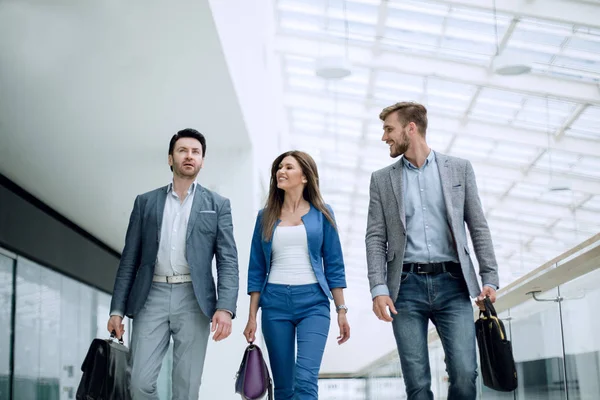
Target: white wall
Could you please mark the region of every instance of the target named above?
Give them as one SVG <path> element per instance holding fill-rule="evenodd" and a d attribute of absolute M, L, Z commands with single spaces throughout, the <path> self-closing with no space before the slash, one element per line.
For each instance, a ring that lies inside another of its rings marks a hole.
<path fill-rule="evenodd" d="M 218 34 L 250 139 L 253 145 L 256 166 L 263 182 L 268 179 L 271 162 L 282 152 L 288 149 L 288 137 L 287 120 L 284 109 L 281 75 L 281 71 L 277 56 L 273 48 L 275 25 L 273 0 L 209 0 Z"/>

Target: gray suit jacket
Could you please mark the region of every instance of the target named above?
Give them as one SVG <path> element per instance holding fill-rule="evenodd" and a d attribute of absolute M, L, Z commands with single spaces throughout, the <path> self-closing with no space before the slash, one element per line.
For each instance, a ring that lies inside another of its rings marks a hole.
<path fill-rule="evenodd" d="M 479 273 L 484 284 L 492 284 L 499 287 L 499 283 L 496 260 L 490 233 L 480 201 L 473 169 L 469 161 L 444 155 L 436 152 L 436 156 L 448 220 L 463 273 L 471 296 L 476 298 L 481 291 L 470 255 L 466 233 L 465 222 L 469 229 L 480 269 Z M 372 174 L 370 188 L 370 198 L 366 238 L 368 276 L 371 290 L 378 285 L 387 285 L 392 299 L 395 302 L 399 292 L 406 241 L 406 226 L 403 196 L 403 161 L 401 160 Z"/>
<path fill-rule="evenodd" d="M 223 197 L 197 184 L 187 229 L 186 258 L 190 267 L 193 287 L 198 302 L 203 313 L 211 318 L 217 308 L 231 311 L 235 315 L 239 283 L 239 276 L 236 244 L 234 240 L 230 201 Z M 141 310 L 147 298 L 152 282 L 157 257 L 160 233 L 168 185 L 150 192 L 137 196 L 130 219 L 125 243 L 115 281 L 111 307 L 111 311 L 118 311 L 132 318 Z M 217 289 L 212 274 L 212 257 L 216 256 L 217 276 Z"/>

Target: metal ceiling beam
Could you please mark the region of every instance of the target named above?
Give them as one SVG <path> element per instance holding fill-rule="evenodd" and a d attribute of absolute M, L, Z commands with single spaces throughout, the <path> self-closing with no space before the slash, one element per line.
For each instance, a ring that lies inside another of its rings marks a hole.
<path fill-rule="evenodd" d="M 498 13 L 511 14 L 517 17 L 524 17 L 549 20 L 555 22 L 591 27 L 600 29 L 600 18 L 598 18 L 600 11 L 600 7 L 596 4 L 589 4 L 581 2 L 575 3 L 571 1 L 550 0 L 536 1 L 512 0 L 496 1 L 496 8 Z M 493 11 L 493 2 L 477 0 L 444 0 L 443 3 L 448 5 L 472 8 L 489 11 Z"/>
<path fill-rule="evenodd" d="M 516 17 L 512 19 L 510 24 L 500 42 L 498 45 L 497 54 L 502 54 L 508 43 L 519 21 Z M 490 69 L 492 67 L 491 63 L 490 65 Z"/>
<path fill-rule="evenodd" d="M 474 120 L 469 120 L 464 126 L 461 120 L 463 115 L 445 115 L 434 109 L 428 109 L 429 123 L 428 136 L 435 135 L 436 131 L 456 133 L 477 138 L 484 138 L 540 148 L 548 148 L 548 137 L 545 132 Z M 325 99 L 317 92 L 303 92 L 296 90 L 285 96 L 284 101 L 286 106 L 307 111 L 320 113 L 331 108 L 328 103 L 329 99 Z M 564 136 L 559 142 L 551 143 L 551 148 L 560 151 L 568 151 L 584 155 L 597 157 L 600 153 L 600 142 L 592 140 Z M 352 114 L 347 116 L 354 118 L 368 119 L 375 122 L 379 122 L 378 118 L 379 110 L 375 111 L 366 110 L 363 115 Z M 344 115 L 343 107 L 339 106 L 339 113 Z M 362 128 L 357 125 L 357 129 Z"/>
<path fill-rule="evenodd" d="M 405 52 L 384 52 L 377 58 L 365 57 L 365 49 L 369 49 L 370 45 L 359 48 L 354 45 L 349 47 L 349 59 L 353 66 L 364 68 L 375 68 L 395 73 L 419 76 L 430 76 L 454 82 L 503 90 L 507 90 L 517 93 L 538 96 L 546 95 L 568 101 L 583 103 L 600 103 L 600 91 L 597 84 L 565 79 L 560 79 L 541 75 L 529 74 L 518 76 L 504 76 L 491 74 L 486 66 L 482 66 L 439 58 L 434 55 L 422 55 Z M 278 53 L 315 58 L 319 45 L 324 48 L 327 43 L 332 44 L 339 49 L 340 44 L 338 40 L 320 36 L 311 38 L 306 36 L 302 37 L 298 34 L 293 36 L 280 33 L 276 38 L 274 48 Z"/>
<path fill-rule="evenodd" d="M 589 104 L 579 104 L 573 112 L 572 114 L 565 122 L 557 131 L 554 136 L 555 140 L 561 140 L 565 133 L 571 126 L 581 115 L 589 106 Z"/>
<path fill-rule="evenodd" d="M 571 210 L 574 211 L 576 211 L 584 205 L 595 196 L 591 194 L 589 194 L 586 196 L 581 200 L 577 203 L 571 206 Z"/>

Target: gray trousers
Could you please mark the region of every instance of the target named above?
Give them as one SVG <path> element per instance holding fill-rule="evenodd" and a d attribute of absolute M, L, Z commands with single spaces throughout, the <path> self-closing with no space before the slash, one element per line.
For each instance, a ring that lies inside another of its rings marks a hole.
<path fill-rule="evenodd" d="M 199 391 L 210 330 L 210 319 L 202 313 L 194 294 L 191 282 L 178 284 L 158 283 L 154 282 L 142 310 L 133 319 L 131 350 L 131 392 L 133 400 L 158 400 L 157 381 L 164 356 L 165 356 L 172 335 L 173 341 L 172 400 L 198 400 Z"/>

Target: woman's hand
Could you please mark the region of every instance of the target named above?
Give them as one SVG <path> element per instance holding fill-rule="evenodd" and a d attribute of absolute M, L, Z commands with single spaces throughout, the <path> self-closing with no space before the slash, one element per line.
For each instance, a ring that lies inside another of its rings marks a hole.
<path fill-rule="evenodd" d="M 350 328 L 346 315 L 346 311 L 342 310 L 338 313 L 338 323 L 340 331 L 340 336 L 337 337 L 338 343 L 340 345 L 346 342 L 350 337 Z"/>
<path fill-rule="evenodd" d="M 250 343 L 254 342 L 256 338 L 255 336 L 257 329 L 257 323 L 255 319 L 249 318 L 246 326 L 243 333 L 248 343 Z"/>

